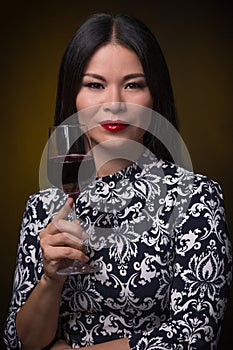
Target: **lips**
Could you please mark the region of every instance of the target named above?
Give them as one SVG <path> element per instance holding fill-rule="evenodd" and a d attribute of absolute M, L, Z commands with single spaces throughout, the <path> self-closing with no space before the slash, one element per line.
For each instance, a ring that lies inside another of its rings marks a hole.
<path fill-rule="evenodd" d="M 115 132 L 123 130 L 127 128 L 129 124 L 128 124 L 123 121 L 118 120 L 114 121 L 111 120 L 107 121 L 109 120 L 102 122 L 101 125 L 104 129 L 110 131 Z"/>

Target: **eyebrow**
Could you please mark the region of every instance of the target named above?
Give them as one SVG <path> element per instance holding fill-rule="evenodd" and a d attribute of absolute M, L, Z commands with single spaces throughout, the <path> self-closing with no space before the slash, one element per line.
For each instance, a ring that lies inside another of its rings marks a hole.
<path fill-rule="evenodd" d="M 142 73 L 133 73 L 129 74 L 125 76 L 124 75 L 123 81 L 125 81 L 135 78 L 139 78 L 141 77 L 145 79 L 145 75 Z M 94 73 L 85 73 L 83 76 L 83 77 L 88 76 L 105 82 L 106 81 L 104 77 L 98 74 Z"/>

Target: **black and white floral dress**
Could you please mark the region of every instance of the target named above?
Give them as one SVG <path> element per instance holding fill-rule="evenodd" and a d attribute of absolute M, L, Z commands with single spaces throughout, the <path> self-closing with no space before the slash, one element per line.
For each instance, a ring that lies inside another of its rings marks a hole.
<path fill-rule="evenodd" d="M 145 153 L 140 162 L 112 175 L 96 179 L 80 196 L 76 203 L 77 214 L 84 229 L 89 233 L 91 242 L 90 263 L 97 261 L 101 264 L 101 271 L 93 274 L 69 276 L 66 280 L 62 294 L 58 332 L 73 348 L 99 343 L 122 337 L 128 337 L 131 349 L 135 350 L 170 349 L 176 350 L 195 349 L 215 349 L 232 279 L 232 252 L 224 212 L 223 196 L 218 184 L 202 175 L 195 174 L 173 164 L 159 160 L 153 160 Z M 18 250 L 12 299 L 5 327 L 4 339 L 8 349 L 21 349 L 15 326 L 16 314 L 44 273 L 38 234 L 56 214 L 66 200 L 66 196 L 54 188 L 49 188 L 29 197 L 23 218 Z"/>

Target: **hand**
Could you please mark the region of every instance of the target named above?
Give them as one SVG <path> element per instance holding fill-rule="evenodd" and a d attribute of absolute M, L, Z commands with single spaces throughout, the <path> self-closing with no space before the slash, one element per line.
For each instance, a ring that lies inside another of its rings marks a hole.
<path fill-rule="evenodd" d="M 98 344 L 92 346 L 81 348 L 79 349 L 96 350 L 120 350 L 118 349 L 125 350 L 130 350 L 128 338 L 122 338 L 117 340 L 109 341 L 104 343 Z"/>
<path fill-rule="evenodd" d="M 67 350 L 72 348 L 63 340 L 59 339 L 50 349 L 51 350 Z"/>
<path fill-rule="evenodd" d="M 68 198 L 68 200 L 58 213 L 52 222 L 48 224 L 48 226 L 40 232 L 40 244 L 42 251 L 45 278 L 54 281 L 65 281 L 66 276 L 61 276 L 56 273 L 59 269 L 66 267 L 71 264 L 73 260 L 76 259 L 86 263 L 89 259 L 85 253 L 86 249 L 82 242 L 89 236 L 82 229 L 78 221 L 77 220 L 71 221 L 66 220 L 69 213 L 70 213 L 73 202 L 73 198 Z"/>

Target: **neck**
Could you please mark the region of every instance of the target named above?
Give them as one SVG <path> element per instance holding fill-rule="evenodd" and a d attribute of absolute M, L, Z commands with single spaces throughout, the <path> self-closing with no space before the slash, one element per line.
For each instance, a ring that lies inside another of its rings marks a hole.
<path fill-rule="evenodd" d="M 121 148 L 123 147 L 106 147 L 100 144 L 93 148 L 93 152 L 97 173 L 97 177 L 101 177 L 105 176 L 110 175 L 127 167 L 139 159 L 144 150 L 144 146 L 142 144 L 134 142 L 127 143 L 127 147 Z"/>
<path fill-rule="evenodd" d="M 124 159 L 113 159 L 115 160 L 107 161 L 104 165 L 97 167 L 97 177 L 102 177 L 110 175 L 115 173 L 116 172 L 124 169 L 131 165 L 134 162 Z"/>

